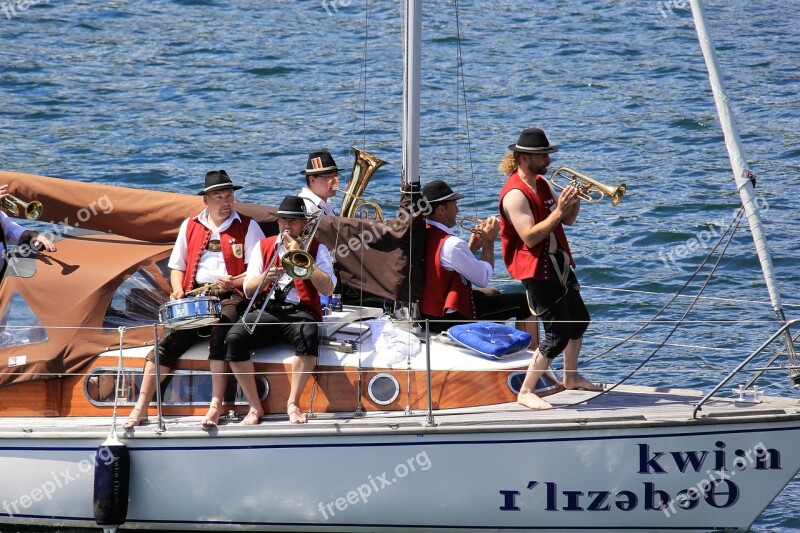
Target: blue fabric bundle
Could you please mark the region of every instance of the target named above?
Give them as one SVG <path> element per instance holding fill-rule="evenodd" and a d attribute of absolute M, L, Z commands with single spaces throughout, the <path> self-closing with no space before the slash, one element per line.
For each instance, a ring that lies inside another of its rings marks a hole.
<path fill-rule="evenodd" d="M 481 321 L 474 323 L 463 324 L 451 327 L 447 331 L 448 336 L 456 342 L 476 352 L 489 359 L 500 359 L 504 356 L 529 347 L 531 340 L 531 335 L 526 332 L 498 323 Z"/>

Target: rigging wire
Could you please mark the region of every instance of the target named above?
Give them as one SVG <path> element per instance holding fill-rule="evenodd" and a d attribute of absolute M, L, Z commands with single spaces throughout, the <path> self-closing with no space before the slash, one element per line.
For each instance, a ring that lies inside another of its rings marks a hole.
<path fill-rule="evenodd" d="M 477 217 L 477 203 L 475 177 L 470 132 L 465 77 L 461 42 L 459 0 L 454 0 L 456 24 L 457 75 L 456 78 L 456 186 L 458 187 L 460 180 L 460 146 L 458 141 L 460 137 L 460 117 L 459 94 L 459 82 L 460 80 L 461 98 L 463 102 L 465 125 L 466 130 L 468 157 L 472 187 L 472 203 L 475 216 Z"/>
<path fill-rule="evenodd" d="M 721 244 L 726 235 L 730 230 L 730 236 L 722 249 L 718 258 L 693 301 L 684 312 L 681 318 L 673 327 L 663 340 L 650 354 L 625 376 L 621 380 L 592 397 L 570 404 L 556 407 L 561 408 L 572 407 L 586 403 L 598 397 L 606 394 L 623 384 L 642 368 L 658 353 L 680 326 L 682 321 L 691 311 L 699 299 L 700 294 L 704 291 L 712 278 L 732 241 L 744 213 L 743 208 L 739 208 L 736 215 L 707 256 L 680 290 L 684 290 L 693 279 L 697 276 L 704 265 L 708 262 L 715 251 Z M 583 362 L 588 362 L 608 353 L 640 332 L 648 326 L 648 322 L 625 340 L 618 343 L 604 352 Z M 657 314 L 658 317 L 675 298 L 674 296 Z"/>

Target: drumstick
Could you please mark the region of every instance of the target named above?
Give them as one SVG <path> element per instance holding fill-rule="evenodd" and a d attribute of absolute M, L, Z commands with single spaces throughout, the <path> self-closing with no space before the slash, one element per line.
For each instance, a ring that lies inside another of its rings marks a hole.
<path fill-rule="evenodd" d="M 196 295 L 201 294 L 208 291 L 221 288 L 215 282 L 200 286 L 186 293 L 187 296 L 192 296 Z M 246 276 L 246 272 L 233 277 L 232 281 L 242 278 Z"/>

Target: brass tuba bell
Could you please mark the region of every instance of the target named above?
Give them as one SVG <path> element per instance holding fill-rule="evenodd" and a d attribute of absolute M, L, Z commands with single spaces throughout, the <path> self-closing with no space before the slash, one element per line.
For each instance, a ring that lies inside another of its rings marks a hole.
<path fill-rule="evenodd" d="M 589 203 L 600 203 L 606 195 L 610 198 L 612 205 L 615 206 L 621 202 L 626 191 L 626 185 L 623 183 L 615 188 L 604 184 L 576 171 L 566 167 L 560 167 L 551 173 L 550 181 L 555 188 L 562 190 L 570 185 L 574 185 L 579 190 L 578 197 Z M 569 182 L 565 185 L 557 180 L 558 177 Z"/>
<path fill-rule="evenodd" d="M 367 208 L 371 208 L 374 212 L 374 216 L 368 217 L 380 221 L 384 221 L 384 215 L 382 210 L 377 203 L 363 199 L 362 195 L 367 185 L 373 174 L 378 168 L 387 163 L 381 159 L 355 147 L 350 147 L 355 153 L 355 159 L 350 179 L 347 188 L 344 192 L 344 195 L 341 212 L 341 217 L 354 217 L 360 208 L 362 212 Z"/>
<path fill-rule="evenodd" d="M 34 220 L 39 218 L 43 211 L 43 207 L 42 203 L 37 201 L 25 202 L 19 198 L 12 195 L 9 195 L 0 202 L 0 208 L 8 213 L 9 216 L 16 217 L 20 217 L 20 213 L 22 213 L 25 219 Z"/>

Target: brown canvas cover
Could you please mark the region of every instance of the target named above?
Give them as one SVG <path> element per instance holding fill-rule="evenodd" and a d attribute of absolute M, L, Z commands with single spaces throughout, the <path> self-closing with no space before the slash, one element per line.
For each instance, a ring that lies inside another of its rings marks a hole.
<path fill-rule="evenodd" d="M 31 278 L 7 277 L 0 285 L 0 314 L 16 292 L 20 294 L 45 327 L 63 326 L 98 328 L 94 330 L 48 329 L 48 342 L 0 350 L 0 386 L 20 380 L 51 378 L 59 374 L 79 371 L 98 353 L 118 344 L 118 336 L 102 332 L 103 316 L 116 289 L 134 272 L 142 268 L 154 268 L 155 262 L 168 257 L 182 221 L 205 207 L 200 196 L 146 190 L 0 171 L 0 184 L 8 184 L 10 193 L 26 201 L 37 200 L 45 206 L 40 221 L 51 222 L 53 235 L 61 238 L 56 253 L 44 252 L 33 256 L 36 272 Z M 408 292 L 408 251 L 413 231 L 420 237 L 424 235 L 424 220 L 417 217 L 412 225 L 403 217 L 383 222 L 325 216 L 316 237 L 329 247 L 337 262 L 341 281 L 356 289 L 393 300 L 415 299 L 419 293 L 418 287 Z M 267 235 L 277 233 L 275 208 L 237 202 L 237 211 L 258 221 Z M 152 329 L 142 328 L 126 332 L 126 346 L 152 342 Z M 25 355 L 26 364 L 8 367 L 9 358 Z M 77 235 L 74 229 L 99 231 L 106 235 Z M 169 291 L 165 285 L 163 299 Z"/>

